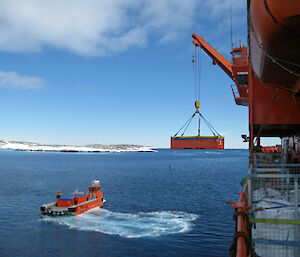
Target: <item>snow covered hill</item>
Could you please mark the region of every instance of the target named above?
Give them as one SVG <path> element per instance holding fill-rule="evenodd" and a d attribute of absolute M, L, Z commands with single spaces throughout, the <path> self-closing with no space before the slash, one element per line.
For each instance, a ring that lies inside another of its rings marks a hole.
<path fill-rule="evenodd" d="M 109 145 L 94 144 L 83 146 L 58 145 L 45 145 L 37 143 L 30 142 L 16 141 L 12 141 L 0 140 L 0 149 L 12 149 L 20 151 L 35 151 L 58 152 L 114 152 L 152 152 L 157 150 L 152 147 L 148 146 L 134 145 L 127 144 Z"/>

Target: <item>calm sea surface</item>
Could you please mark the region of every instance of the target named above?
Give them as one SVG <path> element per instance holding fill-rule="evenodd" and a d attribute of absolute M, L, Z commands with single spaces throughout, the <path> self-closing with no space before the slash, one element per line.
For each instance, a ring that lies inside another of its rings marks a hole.
<path fill-rule="evenodd" d="M 234 226 L 232 219 L 233 209 L 225 202 L 229 200 L 237 200 L 241 187 L 239 183 L 247 173 L 248 161 L 248 150 L 162 150 L 152 153 L 104 153 L 90 154 L 68 153 L 18 152 L 1 150 L 0 155 L 0 256 L 106 256 L 228 256 L 228 249 L 232 241 Z M 63 196 L 77 189 L 85 192 L 93 179 L 100 179 L 106 203 L 103 208 L 92 211 L 76 217 L 55 217 L 41 218 L 39 209 L 42 204 L 55 201 L 56 190 L 60 189 Z"/>

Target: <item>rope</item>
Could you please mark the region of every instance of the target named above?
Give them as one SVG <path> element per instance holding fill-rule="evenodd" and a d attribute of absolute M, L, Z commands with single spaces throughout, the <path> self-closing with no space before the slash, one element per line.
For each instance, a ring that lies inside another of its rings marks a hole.
<path fill-rule="evenodd" d="M 258 46 L 266 56 L 272 60 L 272 62 L 276 64 L 281 68 L 287 72 L 298 77 L 300 77 L 300 73 L 297 73 L 286 67 L 278 61 L 280 61 L 294 66 L 297 68 L 294 70 L 298 70 L 300 68 L 300 64 L 294 63 L 286 60 L 271 56 L 271 55 L 267 53 L 267 52 L 263 47 L 259 40 L 254 33 L 253 33 L 255 41 Z M 251 28 L 252 31 L 254 32 L 253 25 L 252 27 L 251 19 L 249 19 L 249 24 Z"/>
<path fill-rule="evenodd" d="M 201 118 L 199 114 L 198 130 L 198 136 L 200 136 L 200 122 Z"/>
<path fill-rule="evenodd" d="M 183 136 L 190 124 L 192 120 L 195 115 L 195 112 L 192 117 L 186 127 L 181 135 L 182 136 Z"/>
<path fill-rule="evenodd" d="M 296 220 L 282 219 L 271 219 L 255 218 L 250 218 L 250 221 L 253 222 L 263 223 L 278 224 L 287 224 L 296 225 L 300 225 L 300 220 Z"/>
<path fill-rule="evenodd" d="M 261 125 L 260 124 L 260 128 L 256 137 L 255 144 L 256 144 L 262 130 L 264 126 L 270 112 L 270 111 L 275 99 L 275 97 L 279 88 L 280 87 L 277 87 L 273 94 L 272 99 L 268 107 L 268 109 L 266 113 L 265 114 L 264 119 Z"/>
<path fill-rule="evenodd" d="M 210 130 L 213 134 L 215 137 L 217 133 L 218 137 L 219 136 L 221 135 L 215 130 L 217 129 L 214 129 L 214 128 L 204 117 L 200 112 L 199 114 L 206 124 Z"/>
<path fill-rule="evenodd" d="M 200 122 L 200 118 L 202 118 L 206 124 L 209 129 L 215 137 L 220 135 L 214 128 L 204 117 L 201 113 L 196 111 L 196 112 L 193 113 L 193 114 L 184 124 L 177 132 L 174 136 L 175 138 L 181 130 L 184 129 L 183 133 L 180 135 L 183 136 L 190 124 L 193 118 L 195 117 L 196 113 L 198 113 L 200 117 L 199 120 L 199 124 Z"/>
<path fill-rule="evenodd" d="M 296 77 L 300 77 L 300 73 L 298 73 L 289 69 L 282 64 L 278 61 L 276 61 L 280 59 L 279 58 L 273 57 L 265 51 L 264 54 L 271 59 L 273 63 L 277 64 L 279 67 L 293 75 L 298 76 Z M 292 65 L 297 67 L 296 70 L 298 69 L 300 65 L 296 64 L 289 63 Z M 281 62 L 285 62 L 288 63 L 288 61 L 281 60 Z M 263 49 L 262 46 L 259 48 Z"/>
<path fill-rule="evenodd" d="M 260 199 L 262 200 L 254 201 L 252 202 L 255 203 L 259 203 L 264 201 L 265 202 L 269 203 L 278 204 L 280 206 L 285 207 L 292 206 L 294 205 L 285 204 L 275 201 L 266 200 L 264 199 Z M 271 198 L 273 197 L 269 197 L 267 198 Z M 283 195 L 278 195 L 281 196 Z M 260 208 L 259 206 L 258 208 Z M 263 209 L 265 209 L 264 207 Z"/>
<path fill-rule="evenodd" d="M 248 257 L 251 252 L 251 256 L 256 256 L 254 250 L 252 246 L 252 240 L 251 242 L 252 236 L 252 224 L 253 223 L 249 222 L 249 216 L 246 212 L 242 211 L 238 211 L 236 210 L 233 216 L 233 220 L 235 220 L 236 221 L 235 224 L 236 224 L 235 229 L 235 233 L 234 233 L 232 245 L 230 247 L 229 252 L 231 257 L 236 257 L 237 251 L 237 241 L 239 237 L 243 237 L 245 242 L 245 245 L 247 249 L 247 255 Z M 246 233 L 242 231 L 237 231 L 237 218 L 238 215 L 242 215 L 244 222 L 246 222 L 246 229 L 247 233 Z"/>
<path fill-rule="evenodd" d="M 278 99 L 283 102 L 291 104 L 297 105 L 297 103 L 294 97 L 294 101 L 291 101 L 278 95 L 277 98 Z M 263 83 L 260 84 L 266 89 L 266 90 L 272 94 L 273 92 L 272 90 Z M 290 93 L 294 93 L 293 91 L 289 90 L 286 88 L 281 88 L 279 85 L 279 88 L 286 91 Z"/>
<path fill-rule="evenodd" d="M 238 215 L 242 215 L 244 220 L 246 217 L 247 222 L 249 222 L 249 218 L 247 213 L 244 211 L 236 211 L 233 216 L 233 220 L 236 221 L 237 221 L 237 217 Z"/>
<path fill-rule="evenodd" d="M 251 241 L 248 235 L 244 232 L 240 231 L 241 232 L 235 232 L 232 245 L 231 246 L 229 252 L 231 257 L 236 257 L 237 249 L 237 240 L 239 237 L 243 237 L 245 241 L 245 245 L 247 246 L 247 255 L 248 257 L 252 249 L 247 245 L 251 244 Z"/>
<path fill-rule="evenodd" d="M 274 240 L 258 239 L 253 239 L 253 240 L 254 243 L 263 244 L 281 245 L 288 246 L 300 247 L 300 242 L 298 241 L 288 241 Z"/>
<path fill-rule="evenodd" d="M 192 120 L 195 115 L 195 112 L 188 120 L 186 123 L 185 121 L 185 123 L 177 132 L 174 136 L 175 138 L 179 132 L 186 126 L 186 124 Z"/>

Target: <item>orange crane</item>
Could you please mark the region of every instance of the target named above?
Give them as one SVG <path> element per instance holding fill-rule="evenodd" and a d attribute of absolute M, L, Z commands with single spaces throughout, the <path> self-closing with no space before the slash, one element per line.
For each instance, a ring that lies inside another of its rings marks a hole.
<path fill-rule="evenodd" d="M 231 85 L 231 87 L 235 100 L 238 105 L 248 106 L 248 71 L 249 67 L 248 62 L 247 46 L 242 46 L 232 49 L 233 62 L 232 63 L 206 42 L 203 37 L 193 34 L 194 42 L 195 47 L 200 47 L 212 58 L 214 66 L 216 64 L 234 81 L 234 85 Z M 192 116 L 179 130 L 171 139 L 171 149 L 224 149 L 224 139 L 203 116 L 199 111 L 200 103 L 198 100 L 196 94 L 196 99 L 195 104 L 196 110 Z M 199 118 L 198 135 L 190 137 L 184 136 L 184 134 L 196 114 L 199 114 Z M 200 136 L 200 117 L 203 120 L 211 131 L 214 136 Z M 181 136 L 177 136 L 180 131 L 183 131 Z M 197 52 L 195 49 L 196 58 L 197 60 Z M 197 85 L 197 76 L 195 78 Z M 197 86 L 195 89 L 197 93 Z M 197 63 L 194 59 L 193 62 Z"/>
<path fill-rule="evenodd" d="M 195 39 L 194 40 L 193 42 L 195 46 L 199 46 L 212 58 L 213 62 L 214 65 L 218 64 L 225 73 L 235 82 L 236 82 L 236 79 L 234 75 L 232 70 L 232 66 L 233 64 L 223 56 L 206 42 L 203 37 L 199 37 L 196 33 L 191 36 Z"/>
<path fill-rule="evenodd" d="M 203 37 L 199 37 L 197 34 L 193 34 L 194 41 L 193 42 L 196 47 L 201 47 L 212 59 L 214 65 L 218 65 L 234 82 L 235 84 L 231 86 L 234 97 L 237 104 L 240 105 L 248 106 L 248 60 L 247 47 L 245 45 L 232 49 L 233 63 L 232 63 L 206 42 Z"/>

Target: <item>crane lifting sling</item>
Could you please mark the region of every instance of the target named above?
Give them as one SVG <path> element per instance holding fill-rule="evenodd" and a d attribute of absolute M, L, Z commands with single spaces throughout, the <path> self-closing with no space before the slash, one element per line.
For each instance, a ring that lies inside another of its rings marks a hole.
<path fill-rule="evenodd" d="M 195 54 L 193 57 L 193 70 L 195 73 L 195 107 L 196 109 L 192 116 L 191 116 L 171 139 L 171 149 L 224 149 L 224 137 L 222 137 L 199 111 L 200 105 L 200 80 L 199 76 L 200 72 L 200 53 L 197 47 L 198 45 L 195 44 Z M 195 116 L 199 116 L 198 128 L 198 132 L 197 136 L 184 136 L 185 133 Z M 200 124 L 201 118 L 209 129 L 212 132 L 213 136 L 200 136 Z M 227 68 L 229 75 L 230 73 L 230 63 L 227 59 L 222 65 Z M 177 135 L 182 132 L 180 136 Z"/>

